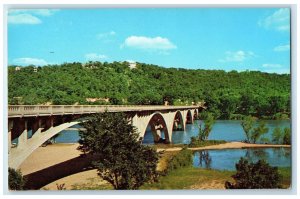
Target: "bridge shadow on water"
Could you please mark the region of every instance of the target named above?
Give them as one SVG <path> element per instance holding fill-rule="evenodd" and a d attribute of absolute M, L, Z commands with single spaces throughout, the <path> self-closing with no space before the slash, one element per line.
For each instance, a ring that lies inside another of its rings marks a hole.
<path fill-rule="evenodd" d="M 91 165 L 93 161 L 97 160 L 97 156 L 95 155 L 87 154 L 85 155 L 81 155 L 77 157 L 60 163 L 49 167 L 29 174 L 24 176 L 28 179 L 27 180 L 25 187 L 26 190 L 35 190 L 39 189 L 48 184 L 59 179 L 66 177 L 70 175 L 89 170 L 93 169 L 95 168 Z"/>

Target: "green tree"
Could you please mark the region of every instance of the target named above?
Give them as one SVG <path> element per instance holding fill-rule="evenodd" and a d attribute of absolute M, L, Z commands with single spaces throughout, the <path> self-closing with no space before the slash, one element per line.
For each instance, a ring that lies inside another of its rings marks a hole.
<path fill-rule="evenodd" d="M 156 151 L 147 146 L 141 144 L 141 140 L 138 139 L 139 135 L 136 130 L 128 121 L 125 114 L 119 113 L 110 113 L 106 112 L 104 113 L 96 114 L 87 120 L 83 125 L 86 130 L 80 132 L 80 144 L 79 149 L 87 153 L 94 153 L 99 155 L 99 159 L 95 164 L 99 176 L 110 183 L 116 189 L 137 189 L 146 182 L 156 179 L 156 167 L 158 160 L 158 156 Z"/>
<path fill-rule="evenodd" d="M 236 167 L 237 173 L 232 176 L 233 180 L 234 178 L 235 183 L 233 183 L 226 181 L 225 185 L 226 189 L 264 189 L 269 188 L 267 189 L 276 188 L 281 188 L 280 183 L 279 185 L 280 179 L 280 175 L 279 175 L 277 167 L 272 167 L 267 163 L 263 160 L 260 160 L 256 163 L 250 163 L 245 159 L 243 158 L 242 157 L 236 165 Z"/>
<path fill-rule="evenodd" d="M 255 119 L 253 118 L 254 117 L 249 116 L 245 117 L 243 121 L 242 120 L 241 124 L 246 136 L 246 142 L 250 143 L 251 139 L 252 132 L 253 130 L 253 126 L 255 122 Z"/>
<path fill-rule="evenodd" d="M 215 122 L 213 115 L 210 113 L 208 113 L 206 119 L 204 121 L 204 125 L 203 127 L 201 123 L 198 127 L 199 130 L 198 135 L 198 140 L 201 141 L 207 140 L 212 129 L 213 125 Z"/>
<path fill-rule="evenodd" d="M 272 137 L 272 142 L 278 144 L 282 143 L 282 132 L 280 128 L 278 127 L 277 127 L 273 130 Z"/>
<path fill-rule="evenodd" d="M 227 72 L 220 70 L 204 70 L 200 69 L 196 70 L 175 68 L 166 68 L 150 64 L 137 63 L 137 67 L 131 70 L 126 62 L 122 63 L 112 62 L 114 63 L 89 62 L 85 64 L 75 62 L 73 63 L 65 63 L 58 65 L 49 65 L 38 68 L 38 72 L 33 72 L 33 66 L 22 66 L 20 70 L 16 70 L 16 66 L 8 66 L 8 100 L 9 104 L 44 104 L 48 102 L 52 102 L 52 104 L 91 104 L 85 98 L 105 98 L 110 99 L 110 104 L 158 104 L 162 105 L 167 100 L 171 106 L 179 100 L 184 104 L 196 103 L 203 100 L 206 102 L 207 111 L 213 113 L 214 118 L 227 119 L 237 115 L 251 115 L 259 118 L 264 117 L 271 119 L 290 114 L 290 74 L 271 74 L 260 72 L 254 72 L 250 71 L 240 72 L 235 71 Z"/>
<path fill-rule="evenodd" d="M 253 143 L 256 143 L 260 137 L 268 132 L 268 128 L 266 127 L 266 123 L 264 121 L 260 121 L 258 126 L 255 128 L 254 129 L 252 133 L 250 138 Z"/>
<path fill-rule="evenodd" d="M 8 171 L 8 176 L 9 174 L 8 178 L 9 188 L 11 190 L 23 190 L 26 182 L 26 180 L 22 175 L 21 171 L 20 170 L 16 170 L 12 168 L 9 168 Z"/>
<path fill-rule="evenodd" d="M 283 133 L 283 144 L 291 144 L 291 132 L 290 128 L 284 128 Z"/>

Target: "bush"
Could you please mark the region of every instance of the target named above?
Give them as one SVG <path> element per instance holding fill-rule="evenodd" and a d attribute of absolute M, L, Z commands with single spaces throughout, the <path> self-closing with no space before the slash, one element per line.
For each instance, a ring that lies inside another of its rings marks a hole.
<path fill-rule="evenodd" d="M 12 190 L 23 190 L 24 188 L 25 182 L 26 184 L 26 180 L 22 175 L 22 174 L 20 170 L 16 170 L 12 168 L 9 168 L 8 170 L 9 174 L 8 179 L 9 185 L 9 189 Z"/>
<path fill-rule="evenodd" d="M 192 151 L 187 149 L 188 148 L 183 148 L 181 151 L 172 158 L 170 160 L 168 163 L 167 172 L 183 167 L 187 167 L 192 165 L 193 161 L 192 156 L 193 158 L 193 153 Z"/>
<path fill-rule="evenodd" d="M 279 185 L 280 179 L 280 175 L 279 175 L 277 167 L 272 167 L 267 163 L 263 160 L 260 160 L 256 163 L 248 163 L 247 159 L 241 158 L 239 162 L 236 166 L 237 173 L 231 177 L 235 180 L 235 184 L 226 181 L 225 185 L 226 189 L 252 189 L 281 188 L 280 183 Z"/>
<path fill-rule="evenodd" d="M 283 144 L 286 144 L 290 145 L 291 143 L 291 132 L 290 128 L 284 128 L 283 133 Z"/>

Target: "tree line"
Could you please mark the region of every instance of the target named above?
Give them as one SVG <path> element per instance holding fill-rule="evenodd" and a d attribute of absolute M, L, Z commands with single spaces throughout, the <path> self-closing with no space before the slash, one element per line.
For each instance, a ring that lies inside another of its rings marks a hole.
<path fill-rule="evenodd" d="M 226 72 L 222 70 L 185 69 L 181 68 L 166 68 L 154 65 L 142 63 L 137 63 L 135 68 L 130 68 L 128 62 L 113 62 L 111 63 L 91 62 L 84 64 L 75 62 L 56 65 L 49 65 L 41 67 L 29 66 L 17 70 L 15 65 L 8 67 L 8 103 L 12 105 L 15 104 L 50 104 L 61 105 L 84 104 L 112 104 L 163 105 L 167 100 L 170 105 L 175 105 L 196 104 L 204 100 L 207 107 L 207 112 L 213 113 L 214 118 L 225 119 L 237 119 L 244 115 L 251 115 L 256 117 L 273 119 L 285 117 L 289 117 L 290 113 L 290 74 L 272 74 L 255 71 L 248 71 L 240 72 L 234 71 Z"/>

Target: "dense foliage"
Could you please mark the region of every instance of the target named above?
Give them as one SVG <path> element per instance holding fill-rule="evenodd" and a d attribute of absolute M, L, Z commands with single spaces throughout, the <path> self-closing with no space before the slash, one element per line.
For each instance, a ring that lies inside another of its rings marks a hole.
<path fill-rule="evenodd" d="M 262 136 L 268 132 L 268 127 L 267 129 L 265 121 L 259 121 L 257 126 L 255 123 L 256 122 L 255 118 L 251 117 L 252 116 L 247 116 L 242 120 L 241 125 L 245 133 L 246 138 L 245 142 L 248 143 L 255 143 L 260 140 L 262 142 L 269 142 L 269 139 Z"/>
<path fill-rule="evenodd" d="M 285 128 L 282 130 L 281 128 L 277 127 L 273 130 L 272 137 L 272 142 L 278 144 L 291 144 L 291 135 L 290 128 Z"/>
<path fill-rule="evenodd" d="M 95 162 L 95 165 L 98 171 L 98 175 L 103 179 L 107 181 L 116 189 L 137 189 L 146 182 L 155 180 L 157 176 L 156 167 L 158 160 L 158 155 L 155 150 L 152 149 L 148 146 L 142 145 L 138 134 L 133 126 L 128 121 L 123 113 L 112 113 L 104 112 L 106 113 L 97 114 L 88 119 L 89 120 L 82 124 L 86 130 L 80 132 L 80 145 L 79 149 L 87 153 L 99 154 L 99 161 Z"/>
<path fill-rule="evenodd" d="M 9 168 L 8 171 L 8 176 L 9 174 L 8 179 L 9 189 L 12 190 L 23 190 L 24 188 L 25 182 L 26 184 L 26 180 L 23 176 L 20 170 L 16 170 L 12 168 Z"/>
<path fill-rule="evenodd" d="M 207 141 L 210 133 L 215 122 L 215 121 L 212 114 L 210 113 L 208 113 L 203 123 L 200 123 L 200 125 L 194 124 L 197 126 L 198 130 L 198 136 L 195 136 L 191 137 L 191 140 L 189 146 L 192 147 L 196 147 L 202 145 L 202 141 L 203 142 Z"/>
<path fill-rule="evenodd" d="M 197 70 L 177 68 L 165 68 L 150 64 L 137 63 L 136 68 L 130 69 L 128 62 L 114 62 L 112 63 L 90 62 L 84 65 L 80 63 L 67 63 L 59 65 L 50 65 L 38 68 L 36 73 L 33 66 L 21 67 L 21 70 L 16 70 L 16 66 L 8 66 L 8 100 L 9 104 L 83 104 L 151 104 L 153 105 L 164 104 L 164 100 L 175 105 L 196 103 L 200 101 L 205 101 L 208 111 L 213 113 L 215 118 L 228 119 L 238 118 L 242 115 L 252 115 L 258 117 L 262 117 L 275 118 L 288 116 L 290 112 L 290 74 L 272 74 L 255 71 L 248 71 L 240 72 L 234 71 L 226 72 L 222 70 L 209 70 L 197 69 Z M 87 100 L 87 98 L 95 98 L 100 99 L 93 102 Z"/>
<path fill-rule="evenodd" d="M 169 160 L 167 170 L 167 172 L 169 172 L 171 171 L 179 168 L 192 166 L 193 160 L 193 153 L 192 151 L 187 149 L 188 148 L 183 148 L 182 150 Z"/>
<path fill-rule="evenodd" d="M 241 158 L 239 162 L 236 164 L 236 167 L 237 173 L 231 177 L 235 180 L 235 184 L 231 183 L 227 181 L 225 184 L 226 189 L 252 189 L 281 188 L 280 183 L 280 175 L 279 175 L 277 167 L 272 167 L 267 163 L 263 160 L 260 160 L 256 163 L 249 163 L 246 159 L 242 158 Z"/>
<path fill-rule="evenodd" d="M 201 141 L 207 140 L 214 124 L 215 122 L 215 121 L 212 114 L 210 112 L 205 119 L 204 121 L 204 125 L 203 126 L 200 122 L 200 125 L 198 127 L 199 132 L 198 133 L 198 140 Z"/>

